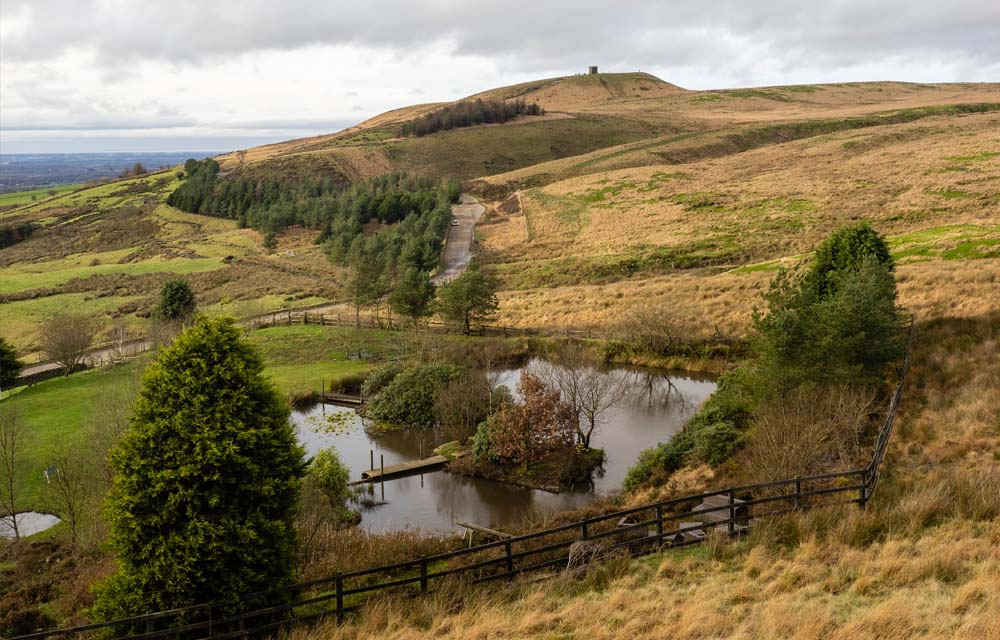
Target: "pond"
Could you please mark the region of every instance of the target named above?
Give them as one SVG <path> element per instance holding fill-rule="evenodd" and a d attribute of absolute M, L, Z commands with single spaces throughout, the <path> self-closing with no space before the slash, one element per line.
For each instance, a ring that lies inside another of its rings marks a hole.
<path fill-rule="evenodd" d="M 462 528 L 452 524 L 456 520 L 499 529 L 521 520 L 535 511 L 548 512 L 578 508 L 586 505 L 602 494 L 619 489 L 626 474 L 642 450 L 671 438 L 715 389 L 712 379 L 654 370 L 620 368 L 604 372 L 627 382 L 629 391 L 624 400 L 606 413 L 591 445 L 603 448 L 607 456 L 604 471 L 588 489 L 557 494 L 439 471 L 389 480 L 373 486 L 376 498 L 384 497 L 385 504 L 363 511 L 361 526 L 373 533 L 407 528 L 432 533 L 462 532 Z M 369 469 L 373 455 L 376 469 L 382 457 L 386 466 L 431 455 L 433 448 L 449 438 L 432 430 L 402 430 L 370 435 L 353 409 L 326 404 L 293 413 L 293 422 L 308 455 L 333 446 L 350 470 L 352 479 L 360 479 L 362 472 Z M 504 371 L 499 381 L 513 391 L 523 368 Z M 330 416 L 336 415 L 337 428 L 328 428 Z"/>
<path fill-rule="evenodd" d="M 59 518 L 54 515 L 30 511 L 26 512 L 20 512 L 15 515 L 18 528 L 18 532 L 21 537 L 26 537 L 46 530 L 54 526 L 60 522 Z M 8 515 L 0 518 L 0 538 L 12 539 L 15 537 L 12 517 Z"/>

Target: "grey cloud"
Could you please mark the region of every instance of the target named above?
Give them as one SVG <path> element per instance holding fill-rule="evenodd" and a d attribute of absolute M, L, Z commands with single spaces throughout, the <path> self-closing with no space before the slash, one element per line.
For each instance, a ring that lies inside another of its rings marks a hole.
<path fill-rule="evenodd" d="M 964 59 L 995 65 L 1000 61 L 1000 4 L 994 0 L 954 0 L 947 3 L 925 0 L 829 0 L 825 2 L 720 0 L 660 2 L 578 0 L 525 3 L 445 0 L 418 4 L 407 0 L 343 3 L 300 0 L 245 0 L 237 4 L 181 0 L 121 4 L 102 11 L 97 0 L 5 0 L 3 14 L 13 17 L 28 9 L 32 17 L 27 29 L 4 39 L 3 54 L 9 60 L 47 58 L 74 47 L 95 48 L 107 62 L 140 58 L 168 60 L 187 65 L 263 49 L 291 50 L 315 44 L 370 46 L 398 51 L 415 49 L 432 42 L 452 42 L 456 53 L 503 58 L 512 69 L 577 69 L 591 63 L 645 67 L 732 65 L 741 55 L 740 41 L 754 44 L 776 64 L 803 64 L 820 67 L 856 65 L 887 57 L 952 61 Z"/>

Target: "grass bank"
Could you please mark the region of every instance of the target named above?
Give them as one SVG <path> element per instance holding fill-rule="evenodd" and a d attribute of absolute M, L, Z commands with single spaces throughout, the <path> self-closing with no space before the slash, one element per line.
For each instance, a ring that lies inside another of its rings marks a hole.
<path fill-rule="evenodd" d="M 151 357 L 147 354 L 123 365 L 80 372 L 68 377 L 53 378 L 30 387 L 20 387 L 0 401 L 1 408 L 13 407 L 27 434 L 23 457 L 17 473 L 17 485 L 21 487 L 18 501 L 21 509 L 41 508 L 45 484 L 43 472 L 51 463 L 51 453 L 58 443 L 82 444 L 89 425 L 96 421 L 111 396 L 120 395 L 134 386 Z M 348 358 L 345 350 L 348 346 L 345 331 L 326 327 L 296 325 L 266 329 L 254 333 L 250 339 L 261 351 L 265 361 L 265 372 L 274 382 L 281 393 L 289 397 L 320 391 L 320 386 L 348 376 L 364 374 L 373 366 L 371 360 L 388 352 L 394 338 L 389 332 L 365 331 L 351 345 L 364 344 L 365 358 Z"/>

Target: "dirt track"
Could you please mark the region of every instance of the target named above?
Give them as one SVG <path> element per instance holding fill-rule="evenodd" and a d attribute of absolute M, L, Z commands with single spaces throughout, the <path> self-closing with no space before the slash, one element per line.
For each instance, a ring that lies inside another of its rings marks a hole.
<path fill-rule="evenodd" d="M 475 241 L 474 232 L 475 224 L 486 209 L 474 198 L 467 194 L 462 194 L 460 202 L 452 207 L 454 219 L 458 221 L 458 225 L 450 227 L 446 245 L 442 258 L 442 270 L 432 279 L 435 284 L 439 284 L 450 281 L 462 273 L 467 267 L 472 255 L 472 248 Z"/>

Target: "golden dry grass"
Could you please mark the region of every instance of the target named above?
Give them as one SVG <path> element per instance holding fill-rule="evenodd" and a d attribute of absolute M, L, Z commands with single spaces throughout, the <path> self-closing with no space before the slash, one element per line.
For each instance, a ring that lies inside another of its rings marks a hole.
<path fill-rule="evenodd" d="M 779 263 L 795 264 L 836 227 L 864 218 L 889 238 L 898 261 L 902 304 L 931 317 L 943 313 L 970 317 L 998 310 L 1000 266 L 1000 114 L 929 117 L 917 122 L 836 133 L 685 164 L 630 168 L 571 178 L 518 194 L 524 212 L 498 216 L 480 228 L 484 258 L 505 284 L 501 307 L 505 323 L 529 326 L 592 327 L 611 325 L 636 307 L 653 304 L 671 314 L 700 319 L 706 326 L 737 334 L 745 330 L 754 302 Z"/>
<path fill-rule="evenodd" d="M 485 639 L 518 638 L 585 638 L 592 640 L 619 638 L 774 638 L 819 639 L 1000 638 L 1000 526 L 996 522 L 977 526 L 958 522 L 916 539 L 893 537 L 861 549 L 839 541 L 810 539 L 791 549 L 762 545 L 735 549 L 718 548 L 633 563 L 588 589 L 565 579 L 523 588 L 513 596 L 477 594 L 463 607 L 447 596 L 415 604 L 390 601 L 370 606 L 359 620 L 340 627 L 332 624 L 288 634 L 287 638 L 380 638 L 392 639 L 441 638 Z"/>
<path fill-rule="evenodd" d="M 1000 313 L 987 318 L 925 321 L 918 326 L 909 379 L 881 487 L 866 512 L 846 505 L 758 522 L 745 541 L 728 543 L 718 538 L 699 548 L 633 561 L 613 561 L 593 570 L 583 579 L 567 576 L 480 591 L 456 589 L 418 600 L 379 599 L 343 626 L 331 624 L 289 632 L 290 639 L 549 638 L 672 638 L 923 639 L 1000 638 L 1000 476 L 996 452 L 1000 442 Z M 706 470 L 693 468 L 677 482 L 704 483 Z"/>

